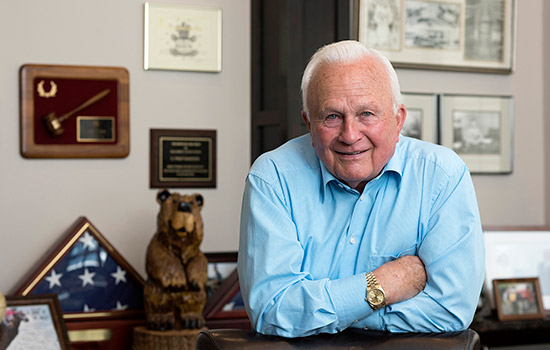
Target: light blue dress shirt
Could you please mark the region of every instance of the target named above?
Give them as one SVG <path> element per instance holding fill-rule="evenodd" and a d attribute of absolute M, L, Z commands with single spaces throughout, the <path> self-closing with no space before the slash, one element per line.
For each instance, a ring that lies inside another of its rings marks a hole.
<path fill-rule="evenodd" d="M 395 332 L 439 332 L 463 330 L 471 323 L 479 297 L 484 275 L 484 247 L 478 206 L 470 174 L 464 163 L 453 151 L 440 146 L 401 136 L 393 156 L 379 176 L 368 182 L 362 194 L 340 182 L 325 167 L 316 155 L 308 134 L 288 142 L 277 149 L 261 156 L 256 160 L 247 177 L 242 206 L 238 269 L 242 295 L 253 328 L 260 333 L 294 337 L 323 333 L 334 333 L 350 327 L 357 327 Z M 405 255 L 418 255 L 425 265 L 428 280 L 425 289 L 412 299 L 390 305 L 374 312 L 365 299 L 366 287 L 365 273 L 372 271 L 384 263 Z"/>

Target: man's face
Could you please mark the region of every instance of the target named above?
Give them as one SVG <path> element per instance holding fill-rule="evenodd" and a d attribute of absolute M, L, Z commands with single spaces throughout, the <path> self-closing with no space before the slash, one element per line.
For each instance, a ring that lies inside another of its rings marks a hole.
<path fill-rule="evenodd" d="M 406 114 L 405 108 L 402 104 L 397 113 L 393 113 L 393 102 L 390 83 L 382 64 L 372 58 L 345 64 L 326 64 L 318 69 L 312 78 L 308 92 L 308 107 L 310 114 L 310 120 L 301 112 L 311 134 L 313 146 L 322 162 L 333 175 L 351 187 L 362 190 L 367 182 L 376 177 L 393 155 Z"/>

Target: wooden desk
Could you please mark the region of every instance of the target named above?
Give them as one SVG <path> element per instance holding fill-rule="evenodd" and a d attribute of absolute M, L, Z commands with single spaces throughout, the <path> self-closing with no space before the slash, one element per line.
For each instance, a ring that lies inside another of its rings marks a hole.
<path fill-rule="evenodd" d="M 474 320 L 470 327 L 480 335 L 482 345 L 489 347 L 498 346 L 506 346 L 550 343 L 550 319 L 548 318 L 537 320 L 500 321 L 494 313 L 487 317 Z"/>

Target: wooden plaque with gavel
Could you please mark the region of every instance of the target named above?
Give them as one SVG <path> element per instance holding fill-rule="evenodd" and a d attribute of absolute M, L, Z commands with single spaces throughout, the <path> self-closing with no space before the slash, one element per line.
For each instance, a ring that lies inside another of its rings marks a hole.
<path fill-rule="evenodd" d="M 28 64 L 22 66 L 20 70 L 21 105 L 21 155 L 27 158 L 119 158 L 126 157 L 129 152 L 129 74 L 125 68 L 111 67 L 72 66 Z"/>

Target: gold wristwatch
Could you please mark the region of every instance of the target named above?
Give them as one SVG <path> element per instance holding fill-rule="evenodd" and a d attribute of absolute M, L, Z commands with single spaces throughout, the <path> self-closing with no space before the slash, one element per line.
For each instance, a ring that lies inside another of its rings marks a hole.
<path fill-rule="evenodd" d="M 366 300 L 372 308 L 374 310 L 380 309 L 386 305 L 386 297 L 384 291 L 377 281 L 373 272 L 370 272 L 365 274 L 366 279 L 367 283 Z"/>

